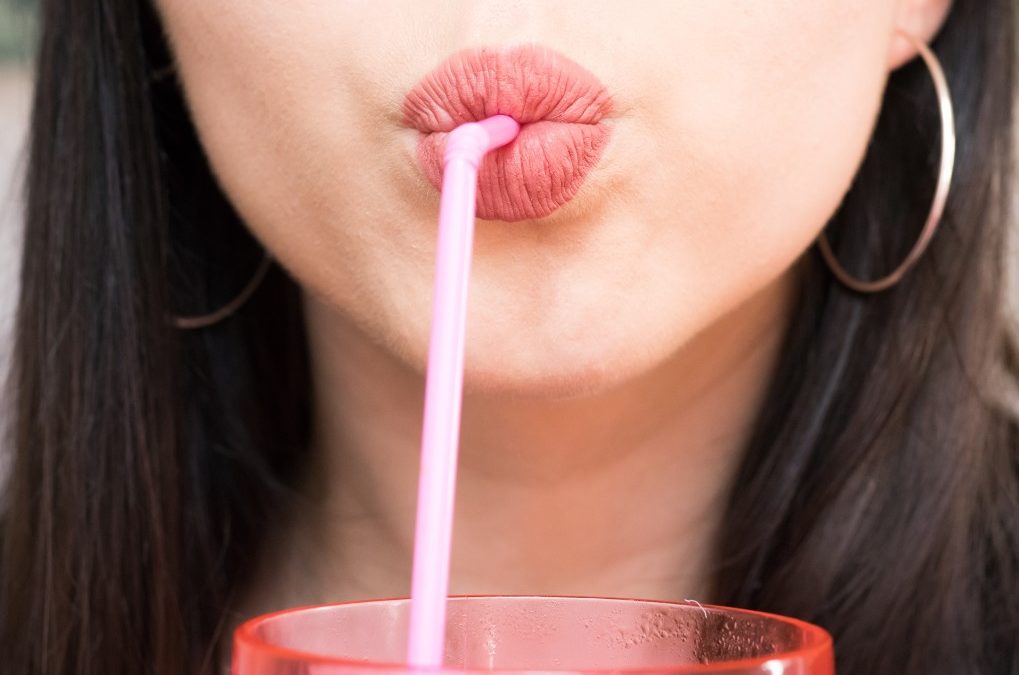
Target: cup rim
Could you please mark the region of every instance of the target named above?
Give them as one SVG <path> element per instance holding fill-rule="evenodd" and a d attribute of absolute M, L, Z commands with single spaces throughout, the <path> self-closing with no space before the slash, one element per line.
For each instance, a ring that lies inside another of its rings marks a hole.
<path fill-rule="evenodd" d="M 607 596 L 520 594 L 465 594 L 449 595 L 447 599 L 487 599 L 588 600 L 633 602 L 674 606 L 693 607 L 767 619 L 797 628 L 804 634 L 804 643 L 801 647 L 759 657 L 746 658 L 715 664 L 676 664 L 651 667 L 611 668 L 583 668 L 584 673 L 643 673 L 647 672 L 706 673 L 725 672 L 718 667 L 734 671 L 763 665 L 770 661 L 783 661 L 796 658 L 821 659 L 826 651 L 833 654 L 833 639 L 824 628 L 799 619 L 762 611 L 685 600 L 681 601 Z M 269 643 L 256 637 L 255 632 L 263 624 L 287 615 L 346 606 L 410 602 L 410 597 L 399 597 L 360 599 L 293 607 L 262 614 L 245 621 L 234 630 L 232 661 L 242 643 L 248 650 L 285 659 L 297 660 L 318 665 L 344 666 L 383 671 L 405 671 L 412 667 L 405 663 L 379 661 L 375 662 L 323 655 Z M 479 669 L 447 666 L 431 667 L 414 667 L 414 671 L 478 673 Z M 484 671 L 499 673 L 517 673 L 536 672 L 531 669 L 491 668 Z M 543 668 L 541 672 L 546 673 L 578 671 L 558 671 L 554 668 Z"/>

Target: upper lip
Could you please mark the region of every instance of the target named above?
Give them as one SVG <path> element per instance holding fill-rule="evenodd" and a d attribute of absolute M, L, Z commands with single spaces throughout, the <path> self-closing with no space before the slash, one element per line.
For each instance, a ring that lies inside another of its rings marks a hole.
<path fill-rule="evenodd" d="M 536 45 L 520 45 L 506 48 L 472 48 L 455 53 L 420 80 L 404 98 L 402 109 L 405 124 L 426 133 L 449 131 L 466 122 L 481 120 L 496 114 L 509 115 L 522 124 L 544 120 L 575 123 L 595 124 L 612 111 L 612 96 L 595 76 L 564 55 L 550 48 Z"/>

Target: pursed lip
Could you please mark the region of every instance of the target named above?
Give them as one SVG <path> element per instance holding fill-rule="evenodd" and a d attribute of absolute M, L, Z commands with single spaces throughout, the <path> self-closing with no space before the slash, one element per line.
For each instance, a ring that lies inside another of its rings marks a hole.
<path fill-rule="evenodd" d="M 496 114 L 510 115 L 522 124 L 544 120 L 575 123 L 595 124 L 612 111 L 612 97 L 595 76 L 578 64 L 552 49 L 536 45 L 521 45 L 500 49 L 482 47 L 464 50 L 453 55 L 424 77 L 404 98 L 403 111 L 406 123 L 422 132 L 450 131 L 462 123 L 480 120 Z"/>
<path fill-rule="evenodd" d="M 405 96 L 402 108 L 404 123 L 422 133 L 418 155 L 426 176 L 437 189 L 441 188 L 441 147 L 446 133 L 463 123 L 480 120 L 498 114 L 509 115 L 522 124 L 522 132 L 514 142 L 485 156 L 479 170 L 477 216 L 510 220 L 544 217 L 574 197 L 588 172 L 596 165 L 609 136 L 608 125 L 601 122 L 613 111 L 612 97 L 604 85 L 585 68 L 551 48 L 529 44 L 499 48 L 485 47 L 472 48 L 455 53 L 422 78 Z"/>

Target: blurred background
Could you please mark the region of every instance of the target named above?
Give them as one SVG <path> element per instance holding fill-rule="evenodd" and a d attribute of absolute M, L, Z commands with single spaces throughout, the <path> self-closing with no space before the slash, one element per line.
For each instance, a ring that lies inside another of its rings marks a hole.
<path fill-rule="evenodd" d="M 0 0 L 0 375 L 5 381 L 10 361 L 10 337 L 13 324 L 13 311 L 16 299 L 21 235 L 21 187 L 20 178 L 24 163 L 24 151 L 31 97 L 30 59 L 33 53 L 37 35 L 36 0 Z M 0 389 L 0 423 L 5 419 L 3 413 L 6 409 L 6 386 Z"/>

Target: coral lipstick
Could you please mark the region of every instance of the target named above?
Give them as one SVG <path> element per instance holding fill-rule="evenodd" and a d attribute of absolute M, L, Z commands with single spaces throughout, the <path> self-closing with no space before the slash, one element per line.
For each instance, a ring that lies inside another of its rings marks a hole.
<path fill-rule="evenodd" d="M 447 134 L 459 125 L 501 114 L 514 118 L 522 127 L 515 141 L 486 155 L 479 168 L 477 195 L 477 217 L 513 221 L 545 217 L 573 198 L 591 169 L 597 164 L 612 130 L 602 121 L 612 110 L 611 95 L 591 72 L 559 53 L 546 47 L 524 45 L 501 49 L 475 48 L 457 52 L 427 75 L 406 95 L 402 106 L 405 123 L 421 132 L 417 156 L 428 179 L 437 189 L 441 189 L 443 149 Z"/>

